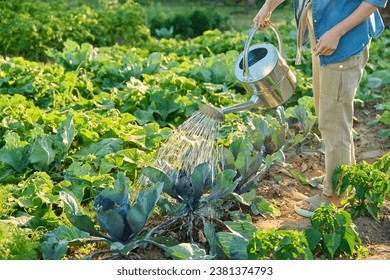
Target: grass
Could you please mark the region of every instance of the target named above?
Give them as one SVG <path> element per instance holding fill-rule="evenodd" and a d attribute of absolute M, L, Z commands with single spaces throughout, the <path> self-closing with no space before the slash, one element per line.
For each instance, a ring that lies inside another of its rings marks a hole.
<path fill-rule="evenodd" d="M 237 4 L 232 1 L 232 4 L 226 5 L 219 3 L 224 1 L 204 1 L 200 0 L 196 1 L 174 0 L 162 0 L 158 1 L 144 0 L 139 0 L 138 2 L 145 7 L 148 17 L 161 13 L 168 17 L 181 13 L 198 9 L 216 10 L 222 17 L 227 17 L 232 30 L 240 32 L 247 30 L 253 26 L 252 20 L 261 7 L 261 1 L 257 1 L 258 3 L 252 7 L 246 7 L 243 1 Z M 275 10 L 272 17 L 272 21 L 276 24 L 292 24 L 294 18 L 291 4 L 282 6 L 284 7 L 280 7 Z"/>

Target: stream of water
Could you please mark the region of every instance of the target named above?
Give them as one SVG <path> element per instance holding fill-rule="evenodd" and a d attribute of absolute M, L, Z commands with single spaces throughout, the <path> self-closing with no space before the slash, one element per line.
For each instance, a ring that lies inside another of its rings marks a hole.
<path fill-rule="evenodd" d="M 218 158 L 218 152 L 217 141 L 219 130 L 221 126 L 220 122 L 206 115 L 200 111 L 197 111 L 188 119 L 173 131 L 166 142 L 161 146 L 157 153 L 156 162 L 163 171 L 168 174 L 173 171 L 183 171 L 187 174 L 191 174 L 196 166 L 207 161 L 212 171 L 214 180 Z"/>

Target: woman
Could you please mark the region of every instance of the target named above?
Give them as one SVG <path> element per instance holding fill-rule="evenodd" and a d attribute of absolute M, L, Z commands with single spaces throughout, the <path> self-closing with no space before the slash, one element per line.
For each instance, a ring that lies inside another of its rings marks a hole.
<path fill-rule="evenodd" d="M 342 198 L 333 193 L 331 179 L 336 166 L 343 164 L 350 165 L 355 163 L 354 145 L 352 132 L 353 118 L 353 100 L 362 77 L 363 69 L 368 59 L 370 39 L 378 36 L 385 29 L 377 8 L 386 6 L 388 0 L 294 0 L 294 8 L 298 31 L 298 50 L 296 64 L 300 64 L 301 46 L 310 40 L 312 57 L 313 92 L 315 107 L 319 122 L 319 130 L 325 146 L 325 174 L 322 193 L 304 200 L 294 210 L 299 214 L 308 218 L 323 203 L 328 204 L 332 203 L 339 206 Z M 285 0 L 267 0 L 252 21 L 261 30 L 269 27 L 272 11 Z"/>

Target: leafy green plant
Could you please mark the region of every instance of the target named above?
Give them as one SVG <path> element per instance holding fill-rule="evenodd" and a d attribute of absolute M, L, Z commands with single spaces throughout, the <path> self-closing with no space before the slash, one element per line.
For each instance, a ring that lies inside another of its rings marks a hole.
<path fill-rule="evenodd" d="M 271 229 L 267 231 L 259 229 L 249 221 L 243 221 L 225 221 L 224 223 L 230 232 L 226 232 L 228 231 L 213 233 L 214 228 L 210 225 L 205 233 L 209 236 L 208 239 L 215 242 L 210 242 L 210 251 L 222 258 L 241 260 L 250 259 L 248 260 L 273 259 L 283 260 L 292 259 L 313 259 L 313 255 L 309 249 L 308 243 L 303 233 L 295 230 L 277 230 Z M 215 238 L 210 238 L 210 235 Z"/>
<path fill-rule="evenodd" d="M 373 164 L 369 164 L 364 161 L 355 165 L 342 165 L 336 168 L 332 178 L 333 190 L 339 195 L 348 195 L 342 202 L 350 204 L 351 214 L 353 218 L 359 215 L 369 214 L 374 218 L 379 221 L 381 211 L 383 208 L 386 197 L 390 191 L 390 185 L 388 173 L 390 165 L 390 153 L 387 153 Z"/>
<path fill-rule="evenodd" d="M 335 257 L 341 257 L 345 256 L 351 258 L 355 257 L 360 258 L 364 257 L 368 250 L 363 245 L 356 228 L 352 221 L 351 215 L 343 209 L 337 209 L 335 205 L 332 204 L 328 206 L 323 206 L 315 210 L 313 216 L 309 219 L 313 228 L 306 229 L 304 233 L 309 244 L 309 248 L 312 252 L 314 256 L 318 255 L 322 252 L 327 259 L 332 259 Z"/>
<path fill-rule="evenodd" d="M 205 233 L 209 241 L 210 248 L 210 252 L 214 254 L 219 258 L 223 259 L 244 260 L 248 259 L 248 255 L 246 249 L 249 241 L 254 235 L 257 229 L 250 221 L 225 221 L 224 224 L 227 228 L 228 231 L 214 232 L 216 231 L 215 226 L 209 225 L 205 231 Z"/>
<path fill-rule="evenodd" d="M 257 175 L 261 172 L 261 167 L 263 167 L 263 158 L 261 152 L 255 150 L 247 137 L 234 137 L 228 148 L 226 147 L 222 147 L 220 154 L 221 155 L 220 164 L 222 170 L 228 169 L 237 170 L 236 179 L 240 178 L 239 183 L 234 190 L 235 193 L 240 194 L 250 191 L 256 183 L 256 179 Z"/>
<path fill-rule="evenodd" d="M 17 209 L 17 204 L 15 201 L 14 193 L 17 189 L 17 185 L 9 184 L 1 184 L 0 189 L 0 205 L 2 206 L 0 209 L 0 217 L 4 217 L 12 215 L 15 210 L 16 207 Z"/>
<path fill-rule="evenodd" d="M 287 125 L 284 114 L 284 111 L 282 107 L 278 107 L 277 111 L 277 116 L 276 118 L 268 114 L 264 117 L 260 117 L 250 120 L 248 131 L 249 138 L 253 144 L 256 149 L 264 154 L 264 157 L 271 156 L 282 148 L 286 141 Z"/>
<path fill-rule="evenodd" d="M 255 148 L 263 154 L 264 160 L 264 171 L 268 171 L 272 165 L 277 164 L 279 168 L 285 171 L 285 172 L 305 185 L 309 185 L 314 187 L 318 185 L 318 181 L 307 179 L 305 175 L 293 169 L 290 165 L 285 162 L 285 153 L 293 149 L 296 154 L 309 154 L 322 152 L 322 149 L 317 147 L 320 142 L 319 138 L 315 133 L 313 128 L 316 122 L 317 118 L 314 114 L 314 105 L 313 98 L 305 96 L 298 99 L 298 105 L 292 106 L 285 109 L 280 105 L 275 111 L 275 116 L 268 114 L 249 120 L 248 135 L 251 142 Z"/>
<path fill-rule="evenodd" d="M 285 109 L 280 105 L 275 111 L 275 117 L 270 114 L 266 114 L 261 117 L 253 118 L 248 122 L 248 135 L 253 145 L 257 150 L 262 152 L 265 159 L 267 170 L 275 161 L 284 162 L 284 153 L 293 148 L 295 148 L 297 153 L 301 153 L 303 145 L 308 136 L 313 134 L 312 130 L 317 118 L 313 115 L 314 105 L 311 97 L 303 97 L 298 100 L 298 105 Z"/>
<path fill-rule="evenodd" d="M 149 39 L 149 31 L 144 22 L 146 18 L 145 12 L 142 6 L 132 0 L 114 2 L 105 0 L 91 1 L 87 2 L 78 0 L 66 1 L 46 1 L 38 0 L 33 3 L 29 1 L 22 0 L 15 2 L 0 2 L 3 20 L 0 29 L 4 37 L 0 38 L 1 54 L 11 56 L 24 56 L 33 59 L 45 59 L 45 50 L 51 48 L 62 49 L 62 43 L 69 39 L 73 40 L 81 44 L 87 42 L 95 45 L 106 46 L 125 43 L 130 44 L 141 44 Z"/>
<path fill-rule="evenodd" d="M 39 255 L 39 243 L 32 233 L 31 230 L 18 228 L 14 225 L 9 223 L 0 222 L 0 260 L 37 260 Z M 33 237 L 28 237 L 29 234 Z"/>
<path fill-rule="evenodd" d="M 359 95 L 357 95 L 361 98 L 357 100 L 361 102 L 361 103 L 373 101 L 377 102 L 378 101 L 384 101 L 388 100 L 389 95 L 388 90 L 390 87 L 390 74 L 388 70 L 385 65 L 384 69 L 376 69 L 368 76 L 364 76 L 362 83 L 362 88 L 366 90 L 360 90 Z M 380 65 L 384 62 L 379 62 Z"/>
<path fill-rule="evenodd" d="M 160 226 L 161 228 L 177 221 L 186 221 L 187 233 L 188 237 L 192 240 L 193 236 L 193 229 L 195 224 L 199 221 L 204 222 L 209 216 L 211 211 L 216 219 L 219 216 L 213 210 L 213 202 L 224 197 L 232 192 L 240 181 L 235 179 L 236 172 L 229 169 L 223 171 L 217 174 L 215 180 L 213 180 L 211 169 L 207 163 L 202 163 L 195 167 L 192 174 L 188 174 L 181 170 L 177 171 L 173 170 L 168 174 L 157 168 L 149 166 L 142 168 L 141 173 L 144 176 L 142 180 L 144 184 L 163 184 L 163 191 L 173 198 L 178 202 L 173 217 Z"/>
<path fill-rule="evenodd" d="M 256 231 L 253 238 L 249 242 L 247 247 L 248 257 L 250 259 L 262 260 L 265 259 L 286 260 L 299 259 L 313 259 L 313 256 L 309 248 L 309 244 L 303 232 L 301 232 L 294 230 L 277 230 L 271 229 L 267 231 L 261 230 Z"/>
<path fill-rule="evenodd" d="M 26 213 L 33 218 L 28 227 L 35 228 L 43 226 L 49 229 L 57 226 L 61 219 L 60 216 L 62 212 L 62 208 L 59 206 L 60 200 L 57 192 L 56 192 L 54 183 L 46 172 L 35 172 L 26 180 L 22 182 L 14 192 L 14 200 L 19 207 L 14 207 L 18 214 Z"/>
<path fill-rule="evenodd" d="M 40 171 L 47 171 L 51 167 L 55 167 L 59 168 L 63 160 L 67 155 L 74 137 L 75 133 L 72 116 L 68 115 L 66 119 L 62 122 L 62 126 L 58 128 L 56 135 L 49 135 L 37 130 L 35 136 L 31 139 L 30 143 L 21 140 L 19 134 L 11 131 L 7 132 L 4 136 L 5 145 L 0 150 L 0 169 L 3 174 L 0 178 L 0 181 L 16 181 L 18 176 L 20 176 L 24 174 L 30 166 L 35 170 Z"/>
<path fill-rule="evenodd" d="M 390 103 L 389 103 L 386 108 L 386 110 L 382 115 L 378 116 L 378 121 L 384 124 L 388 127 L 390 127 Z M 385 128 L 387 129 L 382 129 L 379 133 L 380 138 L 383 139 L 389 139 L 390 137 L 390 128 Z"/>
<path fill-rule="evenodd" d="M 390 31 L 387 29 L 385 29 L 381 36 L 381 40 L 374 40 L 370 46 L 370 63 L 368 63 L 360 85 L 358 90 L 357 97 L 359 102 L 363 104 L 366 102 L 388 102 L 390 95 L 390 75 L 389 71 L 388 60 L 382 58 L 389 56 L 390 35 Z"/>
<path fill-rule="evenodd" d="M 162 185 L 160 184 L 138 193 L 134 203 L 131 206 L 129 198 L 129 186 L 126 178 L 123 173 L 118 173 L 117 178 L 113 188 L 106 188 L 94 199 L 94 208 L 96 215 L 96 220 L 105 233 L 98 231 L 95 227 L 90 217 L 83 214 L 79 209 L 76 200 L 70 195 L 64 192 L 61 193 L 61 197 L 65 205 L 70 222 L 76 227 L 95 236 L 99 237 L 110 243 L 113 249 L 108 251 L 97 252 L 88 257 L 91 258 L 101 253 L 112 253 L 113 257 L 117 257 L 128 254 L 140 245 L 136 239 L 144 228 L 145 224 L 152 214 L 155 206 L 162 190 Z M 122 248 L 119 251 L 118 247 Z"/>
<path fill-rule="evenodd" d="M 285 110 L 285 120 L 288 124 L 289 129 L 288 129 L 286 137 L 287 138 L 286 143 L 284 150 L 290 149 L 294 147 L 296 148 L 298 153 L 304 152 L 303 148 L 306 143 L 312 145 L 311 141 L 305 141 L 310 136 L 314 134 L 313 128 L 317 121 L 317 118 L 314 114 L 314 100 L 310 97 L 305 96 L 298 99 L 298 105 L 294 106 L 291 106 Z"/>
<path fill-rule="evenodd" d="M 263 175 L 266 169 L 266 165 L 263 159 L 262 153 L 253 147 L 253 145 L 247 136 L 242 137 L 234 137 L 228 148 L 223 146 L 220 153 L 221 154 L 220 165 L 221 170 L 228 169 L 234 170 L 237 172 L 234 179 L 239 182 L 230 195 L 234 200 L 245 206 L 249 206 L 255 215 L 259 215 L 268 216 L 266 215 L 277 216 L 280 214 L 278 210 L 263 198 L 256 195 L 257 180 Z"/>
<path fill-rule="evenodd" d="M 91 241 L 91 236 L 86 232 L 80 230 L 73 226 L 69 227 L 62 225 L 53 230 L 45 233 L 42 236 L 41 250 L 42 252 L 42 258 L 46 260 L 59 260 L 63 258 L 67 252 L 68 246 L 74 246 L 82 244 L 87 240 Z"/>

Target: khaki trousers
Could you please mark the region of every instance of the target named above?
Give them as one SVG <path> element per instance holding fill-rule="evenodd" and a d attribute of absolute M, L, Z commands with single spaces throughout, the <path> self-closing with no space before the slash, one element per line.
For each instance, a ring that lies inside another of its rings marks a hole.
<path fill-rule="evenodd" d="M 361 53 L 346 60 L 336 63 L 324 66 L 320 66 L 319 57 L 312 54 L 313 92 L 315 107 L 319 122 L 319 130 L 325 146 L 325 174 L 323 194 L 329 196 L 333 194 L 332 189 L 332 176 L 334 171 L 337 166 L 342 164 L 349 165 L 355 164 L 355 157 L 353 136 L 352 132 L 353 124 L 354 104 L 353 100 L 362 77 L 363 71 L 368 59 L 369 51 L 367 46 Z M 308 24 L 311 48 L 316 45 L 313 29 L 312 14 L 312 10 L 309 9 L 307 18 Z"/>

